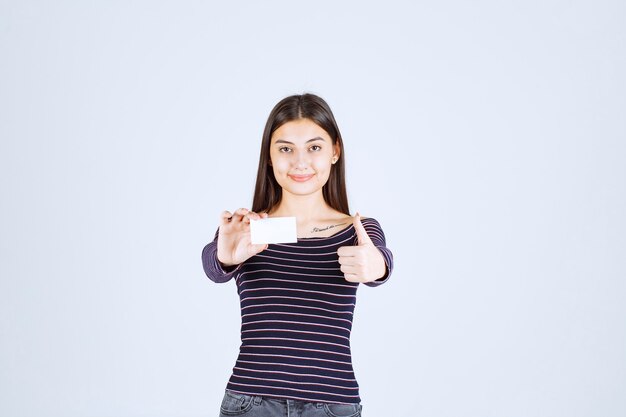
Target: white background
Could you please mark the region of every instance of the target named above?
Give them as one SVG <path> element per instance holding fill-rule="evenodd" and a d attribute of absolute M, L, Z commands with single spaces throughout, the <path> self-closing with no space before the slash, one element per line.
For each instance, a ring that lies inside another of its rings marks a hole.
<path fill-rule="evenodd" d="M 221 211 L 251 206 L 263 125 L 274 103 L 292 93 L 313 92 L 325 98 L 333 110 L 344 138 L 350 210 L 380 221 L 394 255 L 395 269 L 389 282 L 378 288 L 360 286 L 352 337 L 353 361 L 366 417 L 626 416 L 626 24 L 626 7 L 623 1 L 462 1 L 365 3 L 361 1 L 278 2 L 124 1 L 94 2 L 4 0 L 0 2 L 0 416 L 215 416 L 239 349 L 239 304 L 234 283 L 214 284 L 202 272 L 201 248 L 213 238 Z"/>

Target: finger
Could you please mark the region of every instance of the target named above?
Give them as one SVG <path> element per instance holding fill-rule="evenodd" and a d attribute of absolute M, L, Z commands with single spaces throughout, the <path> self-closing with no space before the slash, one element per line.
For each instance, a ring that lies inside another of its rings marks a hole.
<path fill-rule="evenodd" d="M 373 244 L 363 225 L 361 221 L 360 213 L 359 215 L 358 211 L 355 216 L 353 221 L 357 236 L 358 240 L 358 245 Z"/>
<path fill-rule="evenodd" d="M 337 249 L 337 253 L 340 258 L 343 257 L 347 258 L 356 256 L 356 255 L 359 250 L 357 247 L 353 246 L 343 246 Z"/>
<path fill-rule="evenodd" d="M 357 257 L 343 257 L 339 259 L 340 268 L 343 267 L 359 267 L 360 265 L 359 258 Z"/>
<path fill-rule="evenodd" d="M 232 216 L 232 214 L 228 211 L 223 211 L 220 216 L 220 225 L 225 225 L 229 223 Z"/>
<path fill-rule="evenodd" d="M 233 220 L 235 221 L 242 222 L 244 218 L 244 216 L 250 211 L 246 208 L 240 208 L 236 210 L 231 221 Z"/>
<path fill-rule="evenodd" d="M 250 221 L 253 220 L 259 220 L 261 219 L 261 215 L 258 213 L 251 211 L 250 211 L 244 216 L 245 222 L 245 223 L 250 224 Z"/>
<path fill-rule="evenodd" d="M 352 265 L 341 265 L 340 268 L 341 272 L 346 273 L 355 274 L 357 273 L 357 269 L 356 266 Z"/>
<path fill-rule="evenodd" d="M 349 274 L 344 274 L 344 279 L 350 282 L 359 282 L 357 274 L 351 274 L 347 273 Z"/>
<path fill-rule="evenodd" d="M 265 250 L 269 247 L 269 244 L 253 244 L 251 245 L 254 251 L 254 254 L 257 254 Z"/>

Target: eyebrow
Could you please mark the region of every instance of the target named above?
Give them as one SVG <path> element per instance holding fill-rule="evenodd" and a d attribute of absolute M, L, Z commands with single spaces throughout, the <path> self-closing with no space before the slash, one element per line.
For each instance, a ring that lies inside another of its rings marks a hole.
<path fill-rule="evenodd" d="M 293 145 L 293 143 L 282 139 L 277 139 L 279 140 L 276 140 L 275 144 L 284 143 Z M 306 143 L 309 143 L 315 141 L 320 140 L 324 141 L 324 139 L 320 137 L 316 137 L 306 141 Z"/>

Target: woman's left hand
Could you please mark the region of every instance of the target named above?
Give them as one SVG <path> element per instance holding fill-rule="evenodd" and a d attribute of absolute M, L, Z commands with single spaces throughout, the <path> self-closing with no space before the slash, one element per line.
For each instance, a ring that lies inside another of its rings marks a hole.
<path fill-rule="evenodd" d="M 358 212 L 353 220 L 358 240 L 357 246 L 346 246 L 340 247 L 337 251 L 339 258 L 340 268 L 343 273 L 346 280 L 352 282 L 367 282 L 374 281 L 384 276 L 386 272 L 386 265 L 383 256 L 373 243 L 361 222 L 360 214 Z"/>

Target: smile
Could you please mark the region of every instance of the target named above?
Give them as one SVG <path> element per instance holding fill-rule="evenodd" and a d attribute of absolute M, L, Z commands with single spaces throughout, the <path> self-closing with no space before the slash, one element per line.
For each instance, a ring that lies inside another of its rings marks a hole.
<path fill-rule="evenodd" d="M 289 177 L 295 181 L 300 182 L 304 182 L 308 180 L 314 176 L 313 174 L 309 175 L 303 175 L 305 176 L 297 175 L 289 175 Z"/>

